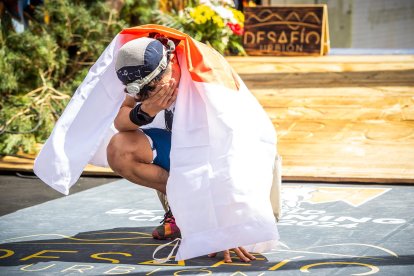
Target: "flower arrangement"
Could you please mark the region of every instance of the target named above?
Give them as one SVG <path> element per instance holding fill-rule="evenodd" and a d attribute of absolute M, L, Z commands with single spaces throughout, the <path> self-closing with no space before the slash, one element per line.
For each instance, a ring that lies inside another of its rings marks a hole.
<path fill-rule="evenodd" d="M 229 55 L 246 55 L 242 46 L 241 37 L 243 35 L 244 19 L 243 13 L 237 10 L 232 7 L 232 1 L 211 1 L 201 0 L 193 5 L 181 10 L 173 10 L 168 13 L 159 11 L 156 17 L 157 23 L 172 27 L 180 30 L 190 35 L 195 39 L 211 46 L 221 53 Z"/>

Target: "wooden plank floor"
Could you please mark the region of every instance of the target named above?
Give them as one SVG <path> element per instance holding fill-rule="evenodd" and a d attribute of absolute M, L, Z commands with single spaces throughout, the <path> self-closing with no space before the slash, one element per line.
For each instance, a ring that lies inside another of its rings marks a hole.
<path fill-rule="evenodd" d="M 324 57 L 271 57 L 227 58 L 264 107 L 274 124 L 278 134 L 278 149 L 283 158 L 283 176 L 285 180 L 356 182 L 414 183 L 414 56 L 328 56 Z"/>
<path fill-rule="evenodd" d="M 0 175 L 1 171 L 18 172 L 26 172 L 33 173 L 33 165 L 35 156 L 31 155 L 21 155 L 19 156 L 5 156 L 0 158 Z M 113 176 L 115 175 L 111 169 L 94 166 L 89 164 L 84 170 L 82 175 L 99 176 Z"/>
<path fill-rule="evenodd" d="M 326 56 L 322 57 L 228 57 L 227 59 L 266 110 L 273 122 L 278 134 L 278 149 L 283 158 L 283 179 L 299 181 L 370 182 L 385 183 L 414 183 L 414 56 Z M 8 170 L 31 171 L 34 157 L 23 158 L 5 157 L 0 160 L 0 169 Z M 85 174 L 111 174 L 110 170 L 89 166 L 85 169 Z"/>

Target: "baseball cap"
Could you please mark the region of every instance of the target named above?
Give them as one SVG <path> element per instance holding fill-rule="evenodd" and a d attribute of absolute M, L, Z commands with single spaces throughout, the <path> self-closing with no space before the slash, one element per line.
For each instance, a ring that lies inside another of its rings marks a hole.
<path fill-rule="evenodd" d="M 175 48 L 174 43 L 167 43 L 167 48 L 158 40 L 153 38 L 143 37 L 128 42 L 121 47 L 118 52 L 115 65 L 115 69 L 118 77 L 126 86 L 126 90 L 129 94 L 134 96 L 138 94 L 143 87 L 149 83 L 163 71 L 167 67 L 169 60 L 169 55 Z"/>

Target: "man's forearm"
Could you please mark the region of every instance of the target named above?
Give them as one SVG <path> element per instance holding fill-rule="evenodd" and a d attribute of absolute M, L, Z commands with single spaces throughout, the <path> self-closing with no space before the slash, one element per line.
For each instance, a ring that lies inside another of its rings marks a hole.
<path fill-rule="evenodd" d="M 127 131 L 136 130 L 140 127 L 130 121 L 129 117 L 129 113 L 130 113 L 132 109 L 131 107 L 123 106 L 120 110 L 116 118 L 115 117 L 114 125 L 117 130 L 121 132 L 122 131 Z"/>

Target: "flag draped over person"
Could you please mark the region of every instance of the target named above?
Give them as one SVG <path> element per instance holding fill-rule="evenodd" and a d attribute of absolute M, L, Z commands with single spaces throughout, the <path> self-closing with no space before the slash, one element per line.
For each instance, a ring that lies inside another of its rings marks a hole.
<path fill-rule="evenodd" d="M 193 39 L 184 33 L 160 25 L 146 25 L 123 30 L 113 40 L 90 70 L 86 77 L 75 93 L 35 161 L 34 172 L 46 183 L 60 192 L 67 195 L 71 186 L 77 181 L 86 165 L 90 163 L 100 166 L 107 166 L 106 147 L 114 132 L 113 121 L 125 97 L 123 84 L 118 80 L 114 66 L 118 49 L 127 42 L 156 32 L 179 42 L 176 50 L 181 69 L 181 76 L 175 110 L 172 132 L 171 165 L 167 188 L 168 201 L 181 231 L 182 240 L 175 259 L 182 260 L 241 246 L 252 252 L 265 252 L 275 247 L 279 238 L 270 200 L 274 162 L 276 154 L 276 134 L 272 124 L 262 107 L 224 58 L 212 48 Z"/>

